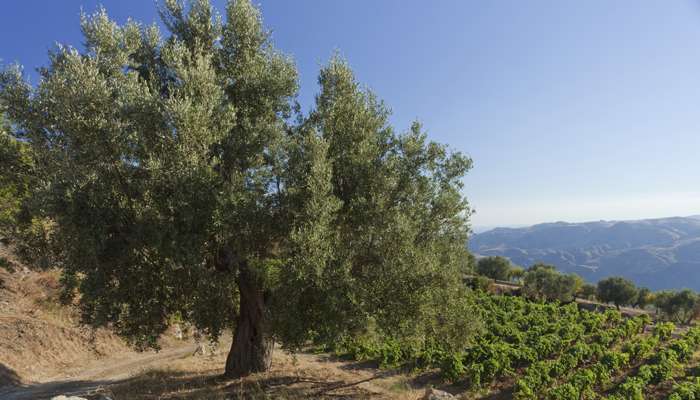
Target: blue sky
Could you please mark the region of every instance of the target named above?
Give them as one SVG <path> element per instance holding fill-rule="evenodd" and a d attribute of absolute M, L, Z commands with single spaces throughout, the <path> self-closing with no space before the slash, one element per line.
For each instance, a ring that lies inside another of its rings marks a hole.
<path fill-rule="evenodd" d="M 415 118 L 423 122 L 431 137 L 473 157 L 476 166 L 465 179 L 465 193 L 477 212 L 472 219 L 475 226 L 517 225 L 559 220 L 576 221 L 606 219 L 625 219 L 700 214 L 700 3 L 688 0 L 659 1 L 639 0 L 424 1 L 390 0 L 333 1 L 325 0 L 264 0 L 259 2 L 277 47 L 294 57 L 300 71 L 301 87 L 300 100 L 306 110 L 312 105 L 318 69 L 337 49 L 349 60 L 359 79 L 383 98 L 394 111 L 393 122 L 397 130 L 405 130 Z M 122 23 L 129 16 L 147 23 L 157 20 L 154 2 L 146 0 L 53 0 L 4 1 L 0 14 L 0 57 L 5 63 L 20 62 L 35 81 L 34 69 L 46 63 L 46 53 L 54 42 L 81 45 L 78 21 L 80 7 L 90 12 L 102 3 L 113 18 Z M 213 1 L 221 11 L 224 1 Z"/>

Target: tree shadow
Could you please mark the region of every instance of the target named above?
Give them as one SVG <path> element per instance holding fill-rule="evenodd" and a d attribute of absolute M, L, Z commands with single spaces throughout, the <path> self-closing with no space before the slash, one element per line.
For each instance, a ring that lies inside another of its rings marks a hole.
<path fill-rule="evenodd" d="M 317 357 L 319 361 L 323 362 L 327 362 L 342 363 L 338 368 L 345 370 L 377 370 L 379 367 L 379 363 L 373 360 L 357 361 L 349 357 L 335 355 L 333 354 L 318 354 Z"/>
<path fill-rule="evenodd" d="M 35 400 L 48 399 L 58 395 L 79 396 L 91 400 L 102 399 L 104 394 L 115 400 L 149 400 L 163 398 L 184 400 L 207 399 L 225 399 L 236 400 L 270 398 L 282 398 L 292 400 L 313 399 L 370 399 L 374 393 L 357 386 L 360 381 L 350 383 L 331 379 L 327 380 L 298 376 L 293 373 L 258 374 L 236 379 L 225 378 L 217 371 L 185 372 L 165 370 L 151 370 L 129 378 L 114 381 L 104 380 L 88 381 L 84 380 L 66 381 L 17 386 L 4 392 L 0 388 L 0 397 L 4 400 Z"/>
<path fill-rule="evenodd" d="M 18 374 L 13 370 L 0 362 L 0 388 L 8 386 L 17 386 L 21 385 L 21 380 Z"/>
<path fill-rule="evenodd" d="M 98 380 L 92 381 L 85 381 L 78 380 L 74 381 L 68 381 L 52 382 L 32 384 L 8 386 L 0 386 L 0 397 L 4 400 L 37 400 L 50 399 L 55 396 L 59 395 L 76 396 L 83 396 L 89 399 L 94 399 L 102 398 L 98 395 L 103 393 L 104 389 L 115 382 Z"/>
<path fill-rule="evenodd" d="M 364 361 L 354 361 L 350 358 L 331 354 L 318 355 L 319 360 L 323 362 L 338 362 L 343 363 L 337 367 L 342 370 L 366 371 L 373 373 L 372 377 L 358 382 L 370 381 L 374 380 L 387 378 L 398 375 L 403 375 L 410 376 L 406 383 L 411 389 L 421 390 L 427 387 L 431 387 L 456 395 L 463 393 L 468 390 L 469 386 L 466 381 L 451 383 L 446 382 L 439 372 L 433 369 L 429 370 L 418 368 L 413 364 L 409 363 L 391 368 L 380 369 L 379 362 L 370 360 Z M 499 399 L 513 398 L 512 397 L 496 397 Z"/>
<path fill-rule="evenodd" d="M 159 378 L 162 385 L 158 390 L 152 392 L 147 396 L 141 397 L 130 391 L 124 392 L 129 395 L 125 398 L 142 400 L 156 398 L 172 396 L 176 392 L 180 391 L 175 398 L 185 400 L 190 400 L 206 398 L 225 398 L 231 400 L 239 400 L 269 398 L 282 398 L 291 400 L 302 399 L 336 399 L 340 397 L 346 399 L 366 399 L 371 398 L 373 393 L 356 386 L 359 382 L 349 382 L 299 376 L 292 373 L 259 374 L 233 379 L 226 378 L 219 374 L 214 373 L 206 376 L 185 376 L 181 374 L 173 374 Z M 125 384 L 132 386 L 138 381 L 138 377 Z M 115 400 L 123 397 L 118 396 L 120 390 L 116 389 L 112 392 L 116 395 Z M 140 382 L 136 387 L 145 387 Z"/>

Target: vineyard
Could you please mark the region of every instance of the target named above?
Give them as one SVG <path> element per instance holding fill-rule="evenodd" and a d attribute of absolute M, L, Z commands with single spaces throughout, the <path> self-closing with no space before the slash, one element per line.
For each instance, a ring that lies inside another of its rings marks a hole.
<path fill-rule="evenodd" d="M 647 314 L 628 318 L 612 308 L 604 312 L 585 311 L 574 304 L 531 302 L 521 297 L 497 295 L 481 292 L 476 295 L 477 308 L 484 322 L 483 330 L 468 347 L 461 351 L 447 351 L 437 343 L 428 341 L 419 346 L 404 344 L 391 338 L 346 340 L 334 350 L 357 360 L 375 360 L 384 368 L 407 368 L 419 373 L 430 371 L 439 373 L 441 380 L 452 385 L 465 398 L 500 398 L 568 400 L 593 399 L 670 399 L 675 400 L 700 399 L 700 369 L 695 352 L 700 349 L 700 327 L 677 327 L 669 322 L 653 322 Z"/>

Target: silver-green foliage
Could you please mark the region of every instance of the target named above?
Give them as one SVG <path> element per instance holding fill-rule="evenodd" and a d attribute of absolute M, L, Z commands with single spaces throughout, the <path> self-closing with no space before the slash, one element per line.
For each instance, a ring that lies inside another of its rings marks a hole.
<path fill-rule="evenodd" d="M 175 0 L 167 0 L 160 12 L 168 32 L 131 21 L 120 27 L 103 10 L 81 17 L 85 48 L 57 47 L 35 88 L 24 82 L 18 68 L 5 69 L 0 75 L 0 105 L 13 123 L 13 133 L 30 144 L 38 162 L 36 198 L 43 200 L 42 214 L 55 222 L 67 295 L 79 293 L 84 319 L 95 324 L 111 323 L 119 333 L 140 345 L 153 345 L 174 314 L 215 336 L 235 325 L 241 298 L 237 283 L 245 276 L 265 299 L 265 334 L 293 347 L 309 339 L 327 341 L 372 327 L 397 337 L 441 337 L 460 346 L 470 329 L 458 271 L 465 270 L 469 207 L 462 195 L 460 178 L 471 168 L 471 160 L 429 140 L 417 122 L 404 134 L 396 134 L 388 122 L 389 111 L 372 93 L 360 86 L 347 64 L 336 56 L 319 74 L 320 91 L 313 112 L 293 119 L 298 77 L 293 62 L 273 47 L 258 10 L 246 0 L 228 2 L 225 18 L 218 16 L 207 0 L 196 0 L 187 6 Z"/>

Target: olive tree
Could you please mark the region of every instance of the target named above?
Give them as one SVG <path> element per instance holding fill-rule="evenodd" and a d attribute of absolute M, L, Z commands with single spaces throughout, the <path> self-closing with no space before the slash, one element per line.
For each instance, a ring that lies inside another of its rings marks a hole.
<path fill-rule="evenodd" d="M 269 369 L 274 341 L 293 349 L 311 340 L 329 343 L 370 326 L 389 335 L 443 340 L 456 346 L 469 337 L 468 299 L 461 284 L 470 209 L 461 192 L 461 177 L 471 168 L 471 160 L 429 140 L 418 122 L 405 133 L 397 134 L 389 124 L 388 108 L 357 82 L 348 64 L 336 56 L 321 72 L 315 107 L 308 116 L 294 111 L 298 77 L 292 60 L 274 48 L 257 9 L 247 0 L 229 1 L 224 18 L 218 16 L 206 0 L 196 0 L 187 6 L 176 0 L 166 0 L 161 15 L 168 32 L 134 22 L 119 26 L 103 11 L 81 17 L 85 48 L 59 47 L 51 53 L 36 88 L 23 81 L 20 68 L 6 68 L 0 75 L 0 106 L 12 122 L 12 135 L 30 144 L 35 154 L 42 214 L 55 222 L 66 298 L 79 294 L 83 320 L 94 325 L 109 325 L 139 347 L 154 346 L 174 315 L 215 337 L 232 328 L 234 339 L 226 364 L 227 376 Z"/>
<path fill-rule="evenodd" d="M 582 278 L 575 274 L 562 274 L 553 266 L 541 263 L 532 266 L 526 271 L 523 284 L 523 293 L 527 296 L 534 299 L 567 302 L 573 301 L 576 294 L 583 284 Z"/>
<path fill-rule="evenodd" d="M 478 274 L 494 279 L 506 281 L 510 279 L 511 273 L 511 263 L 507 258 L 500 256 L 493 256 L 489 257 L 485 257 L 478 260 L 476 270 Z"/>
<path fill-rule="evenodd" d="M 690 289 L 684 289 L 680 291 L 661 291 L 656 294 L 654 301 L 655 307 L 663 313 L 666 319 L 683 324 L 689 324 L 695 316 L 696 312 L 696 308 L 699 302 L 698 295 Z"/>
<path fill-rule="evenodd" d="M 622 277 L 611 277 L 599 281 L 597 285 L 597 297 L 601 302 L 612 303 L 619 309 L 623 305 L 633 305 L 638 298 L 638 290 L 634 283 L 629 280 Z"/>
<path fill-rule="evenodd" d="M 30 265 L 41 268 L 47 268 L 56 261 L 52 255 L 53 251 L 50 238 L 53 228 L 52 220 L 38 216 L 35 211 L 41 206 L 33 195 L 40 181 L 36 178 L 37 170 L 31 145 L 11 134 L 11 126 L 1 113 L 0 115 L 0 241 L 12 246 L 15 254 L 24 262 Z"/>
<path fill-rule="evenodd" d="M 7 241 L 12 235 L 17 225 L 18 216 L 20 212 L 22 201 L 27 195 L 29 174 L 26 174 L 30 161 L 27 156 L 26 149 L 26 145 L 19 141 L 10 134 L 10 128 L 8 123 L 2 114 L 0 114 L 0 164 L 2 168 L 0 171 L 0 239 Z"/>
<path fill-rule="evenodd" d="M 654 298 L 654 294 L 649 288 L 645 287 L 640 287 L 638 290 L 637 296 L 634 302 L 634 307 L 645 309 L 644 308 L 648 305 L 653 303 Z"/>
<path fill-rule="evenodd" d="M 514 266 L 510 268 L 509 275 L 510 280 L 516 283 L 521 283 L 525 276 L 526 272 L 524 268 L 518 266 Z"/>

